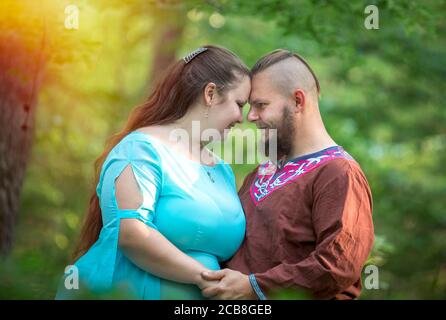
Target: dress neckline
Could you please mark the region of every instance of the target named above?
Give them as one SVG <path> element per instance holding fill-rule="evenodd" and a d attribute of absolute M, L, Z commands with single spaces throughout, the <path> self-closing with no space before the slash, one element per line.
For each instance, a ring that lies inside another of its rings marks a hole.
<path fill-rule="evenodd" d="M 206 165 L 195 161 L 190 159 L 186 156 L 183 154 L 178 152 L 174 152 L 172 147 L 167 144 L 160 139 L 150 134 L 140 131 L 136 130 L 131 132 L 130 131 L 129 135 L 136 134 L 142 135 L 145 138 L 149 140 L 154 141 L 158 144 L 162 146 L 170 152 L 176 156 L 179 156 L 185 160 L 193 164 L 198 166 L 203 167 L 210 169 L 213 169 L 217 167 L 217 165 L 221 164 L 222 160 L 222 159 L 217 156 L 212 152 L 208 149 L 208 150 L 215 160 L 215 164 L 213 165 Z"/>

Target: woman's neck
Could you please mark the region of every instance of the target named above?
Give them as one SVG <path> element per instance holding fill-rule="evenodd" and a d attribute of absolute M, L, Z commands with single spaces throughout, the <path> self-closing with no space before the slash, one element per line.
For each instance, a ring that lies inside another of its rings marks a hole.
<path fill-rule="evenodd" d="M 184 139 L 188 139 L 184 142 L 193 148 L 199 148 L 201 151 L 208 142 L 206 141 L 202 141 L 202 133 L 205 128 L 203 128 L 203 116 L 198 107 L 191 107 L 189 112 L 181 118 L 176 121 L 170 125 L 172 130 L 181 130 L 177 133 Z"/>

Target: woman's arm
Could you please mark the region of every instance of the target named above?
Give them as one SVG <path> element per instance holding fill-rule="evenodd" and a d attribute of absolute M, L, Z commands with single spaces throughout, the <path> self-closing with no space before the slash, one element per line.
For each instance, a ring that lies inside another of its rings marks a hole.
<path fill-rule="evenodd" d="M 134 263 L 140 268 L 157 276 L 177 282 L 194 284 L 201 288 L 209 286 L 213 282 L 203 280 L 200 274 L 204 271 L 209 271 L 202 264 L 184 253 L 176 247 L 158 231 L 145 225 L 144 223 L 136 219 L 123 219 L 120 224 L 119 245 L 124 254 Z"/>
<path fill-rule="evenodd" d="M 163 278 L 177 282 L 194 284 L 200 287 L 201 289 L 213 283 L 213 281 L 206 281 L 201 278 L 201 272 L 208 271 L 203 265 L 180 250 L 158 231 L 148 226 L 138 219 L 131 218 L 121 220 L 119 234 L 119 247 L 128 258 L 140 268 L 157 276 Z M 139 208 L 143 200 L 142 196 L 132 170 L 131 166 L 127 166 L 116 180 L 115 187 L 115 194 L 119 209 L 135 209 Z"/>

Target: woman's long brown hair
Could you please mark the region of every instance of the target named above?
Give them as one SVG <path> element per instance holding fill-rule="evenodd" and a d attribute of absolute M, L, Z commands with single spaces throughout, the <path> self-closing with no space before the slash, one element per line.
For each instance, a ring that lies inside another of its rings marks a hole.
<path fill-rule="evenodd" d="M 205 86 L 210 82 L 215 83 L 220 94 L 224 94 L 242 75 L 249 75 L 249 71 L 245 64 L 234 54 L 225 48 L 210 45 L 204 47 L 208 49 L 194 58 L 186 64 L 182 59 L 170 66 L 163 78 L 159 81 L 146 101 L 132 111 L 124 128 L 108 140 L 104 151 L 95 162 L 95 183 L 90 199 L 87 213 L 73 257 L 75 261 L 90 249 L 89 248 L 98 240 L 103 224 L 101 210 L 98 196 L 96 192 L 96 187 L 99 181 L 102 166 L 109 153 L 126 135 L 135 130 L 146 126 L 166 124 L 171 123 L 183 117 L 191 106 L 201 95 Z"/>

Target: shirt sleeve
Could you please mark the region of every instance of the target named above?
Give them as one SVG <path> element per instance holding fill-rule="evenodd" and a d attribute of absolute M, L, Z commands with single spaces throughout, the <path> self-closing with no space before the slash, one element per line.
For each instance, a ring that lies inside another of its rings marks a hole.
<path fill-rule="evenodd" d="M 105 221 L 110 221 L 114 219 L 133 218 L 137 219 L 152 227 L 156 228 L 152 222 L 154 218 L 156 204 L 159 196 L 162 183 L 162 173 L 160 159 L 157 152 L 151 143 L 136 140 L 132 140 L 124 143 L 117 148 L 114 153 L 104 165 L 102 180 L 103 180 L 98 189 L 98 195 L 101 201 Z M 142 203 L 139 208 L 131 209 L 120 209 L 116 203 L 115 192 L 115 181 L 127 166 L 130 166 L 142 197 Z"/>
<path fill-rule="evenodd" d="M 297 263 L 282 263 L 263 273 L 257 273 L 253 275 L 262 292 L 269 294 L 273 289 L 284 288 L 294 288 L 303 290 L 310 293 L 313 297 L 321 299 L 333 298 L 337 294 L 346 289 L 360 279 L 362 268 L 370 253 L 373 244 L 374 236 L 372 217 L 372 202 L 371 193 L 365 177 L 357 165 L 347 160 L 333 160 L 334 164 L 323 167 L 315 181 L 313 191 L 313 204 L 312 213 L 314 230 L 316 237 L 316 246 L 314 251 L 305 259 Z"/>

